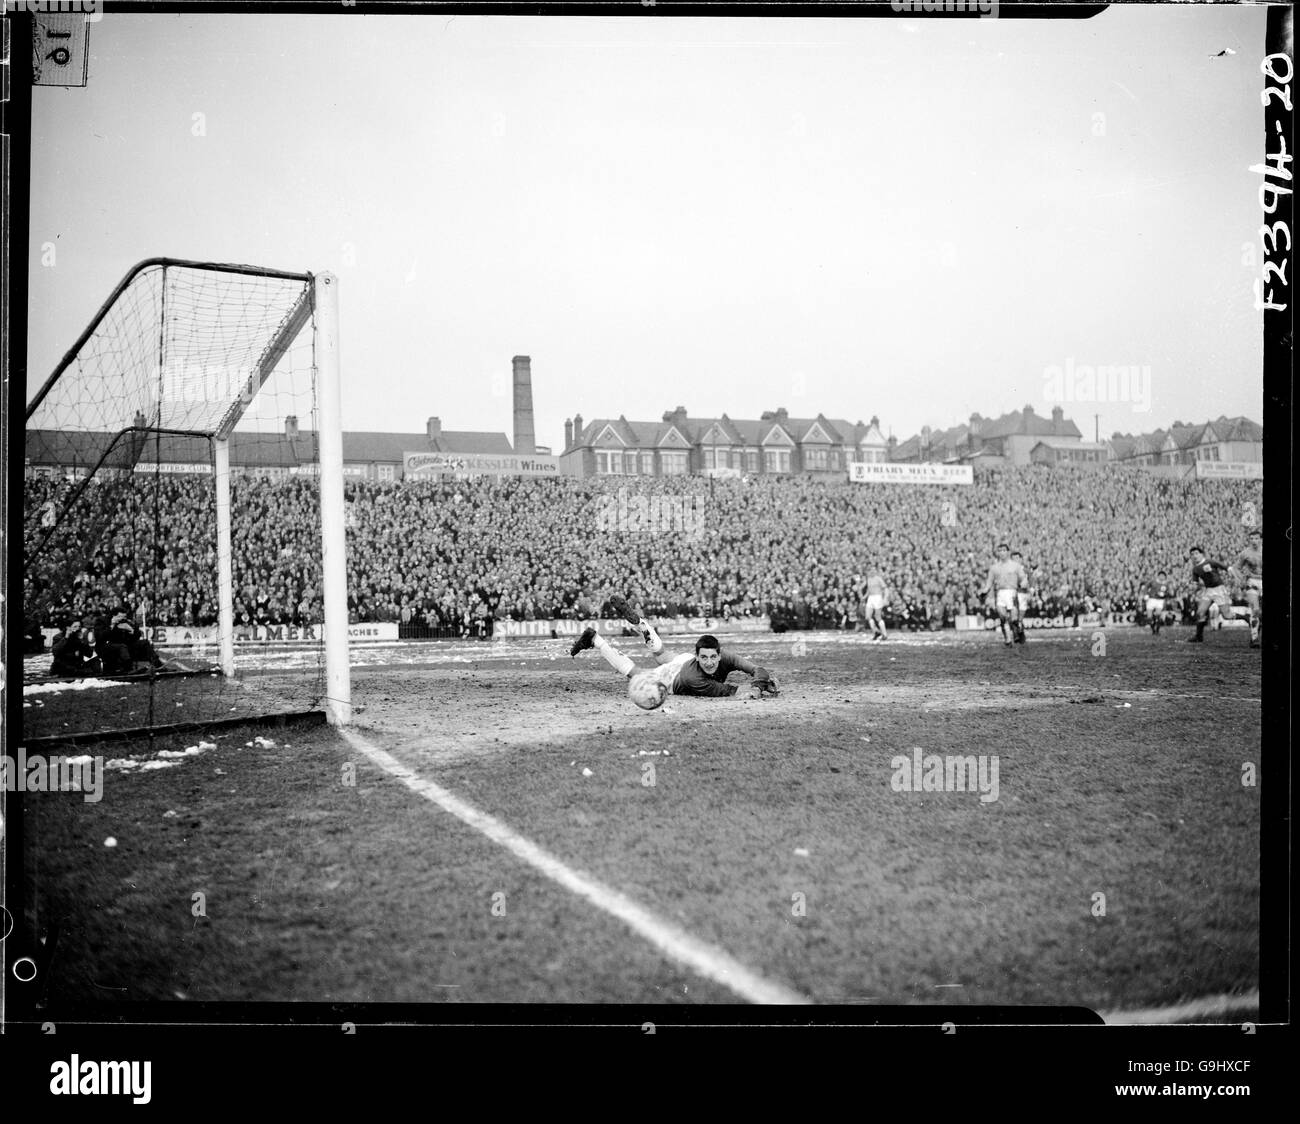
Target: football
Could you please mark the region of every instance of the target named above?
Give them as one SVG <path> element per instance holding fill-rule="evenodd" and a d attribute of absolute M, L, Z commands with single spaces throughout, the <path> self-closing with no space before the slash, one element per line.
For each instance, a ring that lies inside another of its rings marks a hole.
<path fill-rule="evenodd" d="M 667 694 L 667 687 L 650 673 L 642 673 L 635 676 L 630 680 L 628 690 L 629 696 L 636 705 L 642 709 L 651 710 L 661 706 Z"/>

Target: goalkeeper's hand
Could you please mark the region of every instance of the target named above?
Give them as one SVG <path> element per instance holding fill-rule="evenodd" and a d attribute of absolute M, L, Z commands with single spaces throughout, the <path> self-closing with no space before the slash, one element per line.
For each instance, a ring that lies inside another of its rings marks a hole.
<path fill-rule="evenodd" d="M 779 693 L 779 687 L 776 679 L 769 675 L 763 678 L 755 678 L 751 683 L 749 689 L 749 696 L 752 701 L 768 697 L 777 697 Z"/>

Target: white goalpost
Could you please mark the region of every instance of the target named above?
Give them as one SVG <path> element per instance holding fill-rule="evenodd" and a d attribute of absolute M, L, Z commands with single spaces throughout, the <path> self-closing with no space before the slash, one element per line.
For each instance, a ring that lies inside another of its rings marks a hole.
<path fill-rule="evenodd" d="M 300 693 L 335 726 L 351 721 L 337 278 L 331 274 L 294 273 L 256 267 L 154 258 L 140 263 L 127 274 L 28 406 L 26 441 L 24 611 L 55 626 L 130 601 L 149 634 L 166 638 L 183 627 L 215 640 L 216 670 L 227 681 L 236 681 L 236 639 L 262 634 L 265 620 L 291 621 L 293 636 L 313 635 L 324 648 L 324 678 Z M 235 513 L 251 502 L 261 518 Z M 305 434 L 298 429 L 299 414 L 313 420 Z"/>
<path fill-rule="evenodd" d="M 352 719 L 348 649 L 346 538 L 343 486 L 343 464 L 340 375 L 338 347 L 338 284 L 332 273 L 319 274 L 314 281 L 317 341 L 316 356 L 320 395 L 320 497 L 326 662 L 327 712 L 333 725 L 346 725 Z"/>

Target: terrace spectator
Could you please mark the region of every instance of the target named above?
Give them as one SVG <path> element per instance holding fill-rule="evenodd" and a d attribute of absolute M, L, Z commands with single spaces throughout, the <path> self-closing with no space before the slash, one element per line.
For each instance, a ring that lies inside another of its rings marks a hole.
<path fill-rule="evenodd" d="M 1004 537 L 1025 554 L 1033 612 L 1070 616 L 1105 601 L 1118 613 L 1137 605 L 1144 574 L 1184 574 L 1187 541 L 1234 542 L 1241 537 L 1240 512 L 1263 510 L 1259 481 L 1168 481 L 1137 470 L 1031 466 L 977 469 L 973 486 L 917 489 L 771 476 L 709 481 L 697 477 L 558 479 L 508 478 L 344 484 L 349 513 L 347 572 L 350 620 L 399 622 L 460 635 L 486 634 L 491 618 L 518 620 L 591 617 L 611 590 L 633 591 L 649 613 L 707 616 L 770 614 L 776 627 L 850 627 L 861 618 L 859 574 L 864 556 L 876 556 L 896 598 L 891 623 L 927 628 L 981 608 L 976 595 L 990 548 Z M 50 605 L 46 619 L 108 612 L 120 603 L 148 601 L 148 624 L 208 626 L 216 622 L 216 555 L 210 480 L 180 475 L 155 478 L 126 502 L 120 482 L 93 483 L 26 568 L 27 596 Z M 237 477 L 232 486 L 236 622 L 307 625 L 321 620 L 319 528 L 315 482 Z M 624 502 L 639 497 L 686 501 L 692 523 L 663 518 L 639 529 L 609 527 L 610 501 L 621 492 Z M 28 527 L 44 531 L 49 506 L 70 494 L 66 482 L 32 477 L 24 488 Z M 166 512 L 164 544 L 153 540 L 159 512 Z"/>

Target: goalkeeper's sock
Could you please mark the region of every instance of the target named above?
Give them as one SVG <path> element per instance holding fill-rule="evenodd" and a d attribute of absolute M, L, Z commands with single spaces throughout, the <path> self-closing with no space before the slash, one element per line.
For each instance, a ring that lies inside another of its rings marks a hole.
<path fill-rule="evenodd" d="M 598 632 L 593 640 L 593 646 L 613 669 L 621 675 L 627 678 L 635 669 L 635 663 L 631 658 L 613 648 Z"/>
<path fill-rule="evenodd" d="M 664 645 L 656 630 L 650 625 L 646 619 L 642 617 L 638 626 L 642 631 L 647 646 L 652 654 L 658 656 L 662 651 Z"/>

